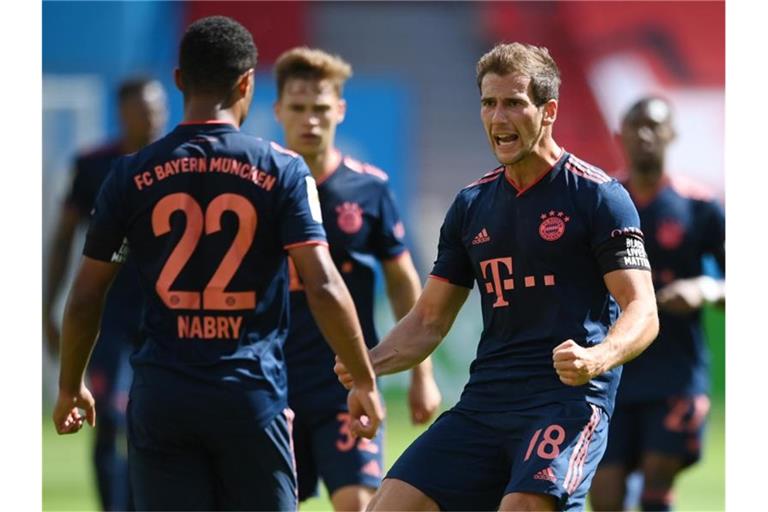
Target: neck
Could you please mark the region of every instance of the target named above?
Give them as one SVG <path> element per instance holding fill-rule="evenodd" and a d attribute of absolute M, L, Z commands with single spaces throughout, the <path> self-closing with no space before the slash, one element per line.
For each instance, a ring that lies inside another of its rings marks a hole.
<path fill-rule="evenodd" d="M 544 137 L 532 151 L 521 160 L 509 165 L 505 165 L 505 173 L 508 178 L 521 189 L 525 189 L 533 183 L 556 164 L 563 151 L 551 137 Z"/>
<path fill-rule="evenodd" d="M 120 145 L 122 153 L 126 154 L 130 154 L 138 151 L 144 147 L 154 140 L 154 138 L 142 137 L 134 137 L 132 138 L 127 136 L 122 139 Z"/>
<path fill-rule="evenodd" d="M 334 146 L 330 145 L 326 150 L 311 156 L 302 155 L 316 181 L 320 182 L 335 171 L 339 166 L 341 159 L 341 153 Z"/>
<path fill-rule="evenodd" d="M 634 195 L 641 199 L 648 196 L 654 195 L 661 184 L 665 175 L 663 168 L 663 162 L 657 162 L 650 164 L 630 163 L 629 185 Z"/>
<path fill-rule="evenodd" d="M 223 101 L 207 97 L 203 96 L 185 99 L 183 122 L 189 122 L 213 120 L 227 122 L 239 127 L 242 121 L 236 108 L 237 104 L 223 107 Z"/>

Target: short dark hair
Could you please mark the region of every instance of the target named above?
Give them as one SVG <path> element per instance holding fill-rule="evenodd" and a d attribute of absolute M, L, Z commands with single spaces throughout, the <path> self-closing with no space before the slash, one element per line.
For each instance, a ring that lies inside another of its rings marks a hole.
<path fill-rule="evenodd" d="M 491 50 L 481 57 L 477 64 L 476 71 L 477 84 L 480 89 L 485 74 L 492 73 L 503 76 L 509 73 L 519 73 L 531 79 L 532 99 L 536 106 L 540 106 L 551 99 L 557 100 L 559 96 L 560 72 L 554 60 L 550 55 L 547 48 L 516 42 L 498 44 Z"/>
<path fill-rule="evenodd" d="M 257 59 L 257 50 L 250 32 L 242 25 L 231 18 L 223 16 L 212 16 L 197 20 L 189 26 L 185 32 L 180 45 L 179 64 L 182 80 L 186 88 L 199 92 L 225 94 L 232 89 L 238 77 L 256 65 Z"/>
<path fill-rule="evenodd" d="M 649 118 L 658 123 L 671 123 L 673 111 L 669 100 L 664 97 L 657 95 L 650 95 L 640 99 L 631 105 L 622 118 L 622 122 L 626 122 L 631 119 L 644 118 Z"/>
<path fill-rule="evenodd" d="M 121 103 L 125 100 L 140 96 L 144 91 L 145 88 L 150 85 L 158 82 L 154 79 L 147 76 L 136 76 L 127 79 L 121 82 L 118 88 L 117 95 L 118 102 Z"/>

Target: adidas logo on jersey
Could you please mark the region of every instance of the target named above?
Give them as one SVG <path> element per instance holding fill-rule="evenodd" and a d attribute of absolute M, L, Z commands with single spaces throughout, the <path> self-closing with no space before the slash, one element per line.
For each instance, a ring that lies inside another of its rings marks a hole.
<path fill-rule="evenodd" d="M 474 238 L 472 241 L 472 245 L 476 245 L 484 243 L 490 242 L 490 237 L 487 232 L 487 231 L 484 227 Z"/>
<path fill-rule="evenodd" d="M 536 474 L 534 474 L 533 478 L 539 480 L 547 480 L 554 483 L 557 483 L 557 479 L 554 473 L 550 467 L 538 471 Z"/>

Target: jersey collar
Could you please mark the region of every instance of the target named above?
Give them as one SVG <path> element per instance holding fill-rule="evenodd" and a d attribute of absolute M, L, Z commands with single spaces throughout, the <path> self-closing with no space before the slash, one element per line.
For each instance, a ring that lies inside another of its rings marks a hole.
<path fill-rule="evenodd" d="M 511 180 L 505 172 L 503 172 L 505 180 L 516 192 L 516 197 L 519 197 L 531 189 L 548 176 L 554 176 L 560 168 L 568 155 L 567 151 L 561 147 L 560 155 L 552 167 L 547 170 L 534 180 L 531 184 L 524 188 L 522 188 Z"/>
<path fill-rule="evenodd" d="M 228 126 L 234 128 L 239 131 L 239 127 L 235 124 L 229 121 L 212 119 L 208 120 L 191 120 L 182 122 L 176 125 L 180 127 L 191 126 Z"/>

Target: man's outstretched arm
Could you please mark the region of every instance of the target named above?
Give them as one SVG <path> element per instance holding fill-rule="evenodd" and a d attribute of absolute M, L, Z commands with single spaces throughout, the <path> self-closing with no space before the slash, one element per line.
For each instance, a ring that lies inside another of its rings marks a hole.
<path fill-rule="evenodd" d="M 422 362 L 439 344 L 449 331 L 469 293 L 469 289 L 436 279 L 430 278 L 415 306 L 384 338 L 380 344 L 373 348 L 370 352 L 376 374 L 381 375 L 395 373 L 409 369 Z M 341 383 L 348 387 L 351 382 L 349 371 L 342 362 L 337 361 L 335 369 Z"/>
<path fill-rule="evenodd" d="M 95 410 L 93 398 L 84 383 L 84 374 L 97 336 L 104 300 L 109 287 L 120 267 L 118 263 L 110 263 L 83 256 L 67 300 L 62 327 L 61 340 L 59 394 L 53 417 L 58 434 L 76 433 L 82 425 L 83 420 L 77 409 L 85 409 L 88 424 L 95 425 Z"/>
<path fill-rule="evenodd" d="M 401 320 L 414 306 L 421 292 L 419 277 L 409 253 L 405 252 L 398 257 L 383 262 L 383 267 L 388 297 L 396 320 Z M 442 398 L 434 378 L 431 359 L 428 357 L 412 369 L 408 397 L 411 419 L 414 424 L 421 424 L 429 421 L 439 407 Z"/>

